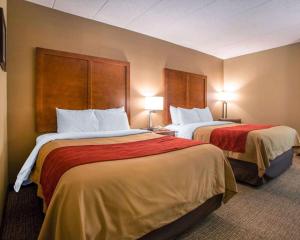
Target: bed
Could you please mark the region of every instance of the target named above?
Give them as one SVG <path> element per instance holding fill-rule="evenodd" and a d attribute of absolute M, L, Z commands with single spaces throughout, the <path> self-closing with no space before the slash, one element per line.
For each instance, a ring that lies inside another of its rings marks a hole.
<path fill-rule="evenodd" d="M 296 130 L 286 126 L 279 126 L 251 124 L 236 124 L 232 122 L 224 121 L 213 121 L 211 114 L 206 104 L 206 76 L 193 74 L 165 68 L 165 121 L 167 128 L 177 132 L 177 136 L 189 139 L 193 139 L 214 144 L 222 149 L 225 155 L 229 159 L 237 181 L 255 185 L 262 185 L 264 181 L 278 176 L 291 166 L 294 152 L 299 152 L 300 143 L 298 134 Z M 179 117 L 174 117 L 178 110 Z M 173 113 L 173 119 L 170 117 Z"/>
<path fill-rule="evenodd" d="M 156 134 L 143 130 L 129 128 L 129 63 L 44 49 L 37 49 L 37 117 L 36 122 L 37 132 L 44 133 L 37 138 L 36 145 L 21 169 L 14 187 L 18 192 L 23 182 L 33 181 L 38 187 L 37 195 L 43 199 L 45 216 L 39 239 L 172 239 L 186 229 L 202 219 L 226 202 L 238 191 L 231 167 L 221 151 L 215 146 L 194 141 Z M 125 118 L 127 122 L 120 123 L 116 120 Z"/>

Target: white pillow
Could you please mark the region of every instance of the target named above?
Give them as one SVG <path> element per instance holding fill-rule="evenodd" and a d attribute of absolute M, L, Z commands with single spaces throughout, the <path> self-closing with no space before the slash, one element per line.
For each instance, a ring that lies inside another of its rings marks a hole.
<path fill-rule="evenodd" d="M 210 109 L 207 107 L 203 109 L 197 108 L 195 108 L 196 111 L 199 117 L 201 122 L 208 122 L 213 121 L 213 119 Z"/>
<path fill-rule="evenodd" d="M 178 116 L 180 124 L 181 125 L 192 123 L 195 123 L 200 122 L 200 118 L 198 114 L 197 113 L 196 109 L 189 109 L 181 108 L 177 108 Z"/>
<path fill-rule="evenodd" d="M 70 110 L 60 109 L 56 108 L 57 122 L 57 131 L 58 133 L 71 132 L 89 132 L 98 131 L 98 121 L 94 114 L 93 110 Z"/>
<path fill-rule="evenodd" d="M 127 115 L 125 111 L 121 111 L 121 109 L 109 109 L 105 110 L 94 110 L 95 115 L 98 121 L 98 127 L 99 131 L 111 131 L 126 130 L 130 129 L 130 128 Z"/>
<path fill-rule="evenodd" d="M 176 107 L 170 105 L 170 112 L 172 124 L 177 125 L 181 124 L 180 123 L 178 115 L 178 112 Z"/>

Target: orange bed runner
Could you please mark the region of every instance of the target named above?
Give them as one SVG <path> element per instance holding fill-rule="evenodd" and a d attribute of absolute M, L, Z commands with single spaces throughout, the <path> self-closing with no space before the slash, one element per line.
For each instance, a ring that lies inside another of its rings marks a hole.
<path fill-rule="evenodd" d="M 63 147 L 55 149 L 48 154 L 45 160 L 42 168 L 40 181 L 42 188 L 46 204 L 49 205 L 52 195 L 61 176 L 67 171 L 72 168 L 80 165 L 104 161 L 108 161 L 129 159 L 165 153 L 191 147 L 202 144 L 200 141 L 189 140 L 170 136 L 165 136 L 163 137 L 140 141 L 116 144 L 91 145 L 79 146 L 73 146 Z"/>
<path fill-rule="evenodd" d="M 227 127 L 217 128 L 213 130 L 210 136 L 210 143 L 216 146 L 217 146 L 223 150 L 237 152 L 241 153 L 245 153 L 246 148 L 246 144 L 248 133 L 252 131 L 257 130 L 265 129 L 273 127 L 272 125 L 261 125 L 249 124 L 246 124 L 242 125 L 230 127 Z"/>

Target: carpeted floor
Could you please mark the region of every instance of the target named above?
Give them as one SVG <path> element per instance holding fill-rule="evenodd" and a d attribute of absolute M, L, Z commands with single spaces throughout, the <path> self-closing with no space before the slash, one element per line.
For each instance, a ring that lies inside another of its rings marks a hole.
<path fill-rule="evenodd" d="M 300 157 L 296 157 L 292 167 L 278 178 L 273 180 L 259 188 L 254 188 L 239 184 L 239 193 L 230 202 L 223 206 L 212 214 L 204 221 L 177 238 L 177 240 L 193 240 L 208 239 L 221 240 L 225 239 L 236 240 L 240 239 L 247 240 L 295 240 L 300 239 Z M 36 187 L 26 187 L 18 194 L 9 191 L 0 239 L 7 240 L 20 239 L 36 239 L 44 216 L 41 212 L 41 203 L 35 196 Z"/>

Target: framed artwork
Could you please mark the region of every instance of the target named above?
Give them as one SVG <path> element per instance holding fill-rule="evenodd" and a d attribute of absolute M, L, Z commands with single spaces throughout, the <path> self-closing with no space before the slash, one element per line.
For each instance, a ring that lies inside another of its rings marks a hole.
<path fill-rule="evenodd" d="M 4 15 L 3 8 L 0 8 L 0 22 L 1 20 L 0 27 L 1 27 L 0 32 L 0 65 L 3 71 L 6 71 L 6 28 L 5 19 Z"/>

